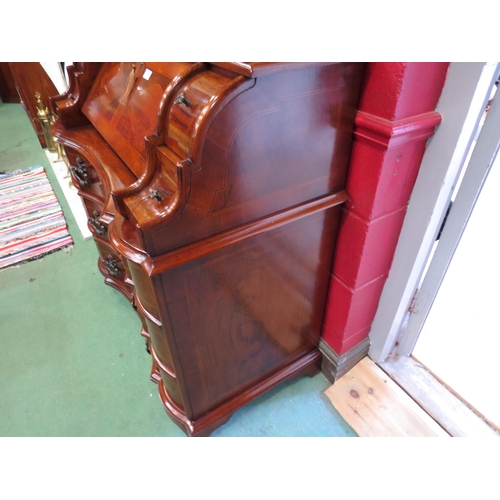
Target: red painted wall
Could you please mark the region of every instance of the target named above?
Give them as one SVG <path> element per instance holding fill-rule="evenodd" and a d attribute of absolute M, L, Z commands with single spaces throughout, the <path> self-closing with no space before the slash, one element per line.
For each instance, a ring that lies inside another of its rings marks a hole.
<path fill-rule="evenodd" d="M 386 278 L 390 269 L 409 200 L 428 139 L 442 118 L 435 110 L 445 79 L 449 63 L 404 63 L 370 63 L 367 68 L 356 121 L 347 187 L 350 200 L 344 207 L 331 278 L 328 302 L 324 319 L 323 340 L 340 356 L 368 337 Z"/>

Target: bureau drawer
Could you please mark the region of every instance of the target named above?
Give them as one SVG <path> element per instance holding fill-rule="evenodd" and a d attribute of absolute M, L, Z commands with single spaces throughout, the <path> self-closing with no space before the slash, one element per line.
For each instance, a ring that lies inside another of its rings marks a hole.
<path fill-rule="evenodd" d="M 167 118 L 166 145 L 183 159 L 193 156 L 194 145 L 193 140 L 196 136 L 196 132 L 211 106 L 216 102 L 217 98 L 231 82 L 232 79 L 216 73 L 210 71 L 197 74 L 186 82 L 176 93 L 173 97 L 171 107 Z"/>
<path fill-rule="evenodd" d="M 94 239 L 99 255 L 99 267 L 103 268 L 105 275 L 127 283 L 127 270 L 125 267 L 119 254 L 105 243 L 96 238 Z"/>
<path fill-rule="evenodd" d="M 103 206 L 94 199 L 90 199 L 83 196 L 81 198 L 83 202 L 87 215 L 87 220 L 89 228 L 93 235 L 108 241 L 108 224 L 101 216 L 103 212 Z"/>
<path fill-rule="evenodd" d="M 172 361 L 170 351 L 163 331 L 161 326 L 157 325 L 152 321 L 147 318 L 145 318 L 148 334 L 149 332 L 150 339 L 156 352 L 158 358 L 161 363 L 172 371 L 173 371 L 172 365 Z"/>
<path fill-rule="evenodd" d="M 94 166 L 86 158 L 69 147 L 65 147 L 66 152 L 70 166 L 71 177 L 73 183 L 81 195 L 90 195 L 104 201 L 106 197 L 106 191 L 103 182 Z"/>
<path fill-rule="evenodd" d="M 174 373 L 169 368 L 164 366 L 159 359 L 156 351 L 155 350 L 154 345 L 151 345 L 151 353 L 153 360 L 154 364 L 158 370 L 164 387 L 170 398 L 180 409 L 184 410 L 184 405 L 182 399 L 178 382 L 176 377 Z"/>
<path fill-rule="evenodd" d="M 152 316 L 153 316 L 159 320 L 159 312 L 158 305 L 156 300 L 152 283 L 150 278 L 140 266 L 131 261 L 128 261 L 128 265 L 132 279 L 134 283 L 137 296 L 143 308 Z"/>

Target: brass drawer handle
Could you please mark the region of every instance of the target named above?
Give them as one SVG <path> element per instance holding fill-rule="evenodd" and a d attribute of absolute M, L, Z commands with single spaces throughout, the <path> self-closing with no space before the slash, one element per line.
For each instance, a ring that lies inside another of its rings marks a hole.
<path fill-rule="evenodd" d="M 77 166 L 75 167 L 71 166 L 70 169 L 71 171 L 77 179 L 81 187 L 85 186 L 89 186 L 89 182 L 88 173 L 84 162 L 81 157 L 76 157 Z"/>
<path fill-rule="evenodd" d="M 98 235 L 102 235 L 106 234 L 106 226 L 99 221 L 98 219 L 100 215 L 99 211 L 94 211 L 93 213 L 93 217 L 89 217 L 88 221 L 90 225 Z"/>
<path fill-rule="evenodd" d="M 183 104 L 187 107 L 190 107 L 191 105 L 191 101 L 188 100 L 184 92 L 181 92 L 174 103 L 178 105 Z"/>

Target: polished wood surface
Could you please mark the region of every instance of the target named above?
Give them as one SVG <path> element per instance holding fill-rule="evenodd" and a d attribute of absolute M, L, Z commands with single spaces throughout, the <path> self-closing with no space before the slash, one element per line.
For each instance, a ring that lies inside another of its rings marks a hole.
<path fill-rule="evenodd" d="M 333 209 L 291 223 L 268 233 L 262 233 L 161 274 L 163 294 L 167 302 L 160 305 L 162 317 L 168 317 L 171 327 L 170 335 L 174 331 L 176 352 L 174 367 L 190 390 L 187 417 L 195 420 L 280 369 L 316 348 L 321 330 L 322 308 L 329 280 L 328 271 L 336 227 L 332 222 L 338 220 L 338 211 Z"/>
<path fill-rule="evenodd" d="M 39 62 L 10 62 L 9 65 L 18 91 L 21 98 L 21 102 L 33 125 L 40 143 L 43 148 L 47 147 L 42 127 L 37 118 L 37 103 L 36 92 L 40 93 L 41 99 L 45 106 L 49 106 L 49 97 L 57 94 L 56 87 Z"/>
<path fill-rule="evenodd" d="M 102 63 L 90 63 L 78 62 L 73 65 L 66 68 L 69 79 L 69 87 L 65 93 L 61 95 L 57 95 L 53 94 L 50 98 L 50 103 L 52 110 L 58 117 L 61 124 L 68 129 L 89 124 L 89 122 L 81 110 L 83 102 L 85 101 L 97 75 L 101 67 Z"/>
<path fill-rule="evenodd" d="M 79 70 L 69 70 L 79 97 L 67 105 L 68 96 L 53 98 L 53 105 L 64 112 L 53 131 L 68 152 L 73 180 L 83 200 L 99 254 L 99 268 L 107 283 L 122 292 L 137 310 L 152 360 L 151 379 L 158 384 L 160 398 L 169 416 L 189 435 L 207 435 L 230 418 L 235 411 L 282 381 L 319 370 L 321 359 L 318 346 L 342 203 L 348 199 L 344 190 L 356 107 L 363 67 L 360 63 L 107 63 L 97 66 L 80 63 Z"/>
<path fill-rule="evenodd" d="M 8 62 L 0 62 L 0 97 L 4 103 L 20 103 L 21 101 L 20 97 L 17 91 L 13 75 Z"/>

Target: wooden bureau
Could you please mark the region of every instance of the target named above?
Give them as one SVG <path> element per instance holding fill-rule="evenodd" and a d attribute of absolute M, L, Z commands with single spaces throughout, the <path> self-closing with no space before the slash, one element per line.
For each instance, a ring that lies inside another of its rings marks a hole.
<path fill-rule="evenodd" d="M 68 93 L 50 99 L 58 118 L 53 132 L 66 150 L 75 184 L 83 200 L 99 254 L 98 266 L 107 283 L 124 294 L 138 313 L 152 360 L 151 380 L 158 383 L 159 396 L 169 416 L 189 435 L 209 435 L 239 408 L 285 380 L 319 371 L 321 356 L 317 347 L 320 336 L 341 206 L 348 199 L 344 190 L 363 64 L 356 63 L 77 63 L 68 70 L 71 80 Z"/>

